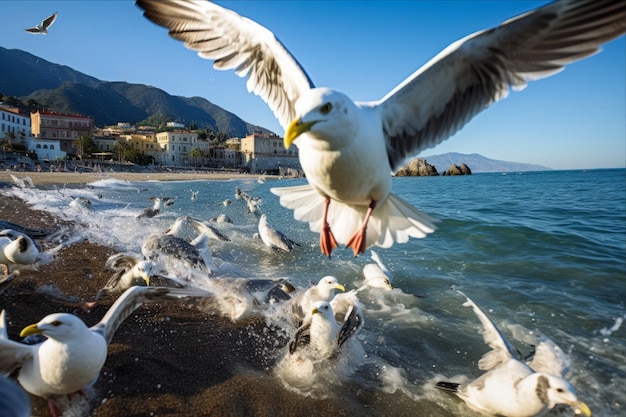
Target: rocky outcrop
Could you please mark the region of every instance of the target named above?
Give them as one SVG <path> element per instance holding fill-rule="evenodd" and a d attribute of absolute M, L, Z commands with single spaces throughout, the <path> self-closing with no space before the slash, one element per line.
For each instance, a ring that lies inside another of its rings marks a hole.
<path fill-rule="evenodd" d="M 409 176 L 438 176 L 439 174 L 435 166 L 428 163 L 425 158 L 416 158 L 407 163 L 404 167 L 400 168 L 394 176 L 400 177 Z"/>
<path fill-rule="evenodd" d="M 444 172 L 443 176 L 460 175 L 471 175 L 472 173 L 470 169 L 465 163 L 461 163 L 460 166 L 455 164 L 452 164 L 448 170 Z"/>

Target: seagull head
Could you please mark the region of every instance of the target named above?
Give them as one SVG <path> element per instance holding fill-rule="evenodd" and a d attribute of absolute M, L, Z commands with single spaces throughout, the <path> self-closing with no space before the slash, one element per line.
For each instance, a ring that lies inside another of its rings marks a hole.
<path fill-rule="evenodd" d="M 143 279 L 147 286 L 151 285 L 150 284 L 150 277 L 152 270 L 153 263 L 149 261 L 144 260 L 139 262 L 135 265 L 133 269 L 134 275 L 139 278 Z"/>
<path fill-rule="evenodd" d="M 345 287 L 339 283 L 336 277 L 332 276 L 325 276 L 318 282 L 317 287 L 321 294 L 326 295 L 325 299 L 331 299 L 333 295 L 335 290 L 345 291 Z"/>
<path fill-rule="evenodd" d="M 64 342 L 75 339 L 77 335 L 89 330 L 83 321 L 76 316 L 66 313 L 55 313 L 45 317 L 37 323 L 27 326 L 20 333 L 20 337 L 40 334 L 54 340 Z"/>
<path fill-rule="evenodd" d="M 298 117 L 290 123 L 285 133 L 284 142 L 285 148 L 289 148 L 295 140 L 305 133 L 309 133 L 309 136 L 325 142 L 325 147 L 332 149 L 340 148 L 355 136 L 359 125 L 358 120 L 358 109 L 354 102 L 344 94 L 327 88 L 316 88 L 308 91 L 297 100 L 295 107 Z"/>
<path fill-rule="evenodd" d="M 331 306 L 328 302 L 323 301 L 319 301 L 314 304 L 314 307 L 312 311 L 312 316 L 315 316 L 317 313 L 326 319 L 329 320 L 334 318 L 334 314 L 333 310 Z"/>
<path fill-rule="evenodd" d="M 573 408 L 576 415 L 583 415 L 587 417 L 590 417 L 592 414 L 587 404 L 577 399 L 574 389 L 568 381 L 562 378 L 553 375 L 545 374 L 540 374 L 537 392 L 541 396 L 541 392 L 545 393 L 544 400 L 547 400 L 548 406 L 550 409 L 559 404 L 566 404 Z"/>

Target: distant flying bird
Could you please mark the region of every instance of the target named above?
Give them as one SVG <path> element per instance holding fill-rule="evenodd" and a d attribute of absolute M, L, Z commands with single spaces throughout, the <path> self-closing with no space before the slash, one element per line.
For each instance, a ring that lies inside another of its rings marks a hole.
<path fill-rule="evenodd" d="M 182 0 L 176 1 L 138 0 L 137 5 L 143 9 L 145 17 L 169 30 L 169 34 L 204 58 L 214 60 L 214 68 L 221 70 L 233 69 L 240 77 L 247 77 L 247 88 L 262 98 L 269 106 L 285 130 L 284 147 L 296 143 L 299 149 L 299 159 L 309 185 L 271 189 L 279 196 L 281 205 L 294 210 L 295 219 L 308 222 L 312 231 L 320 232 L 320 248 L 327 256 L 341 243 L 353 249 L 356 256 L 372 246 L 390 247 L 395 242 L 407 242 L 409 237 L 420 238 L 435 230 L 434 220 L 391 193 L 391 175 L 409 159 L 449 138 L 481 111 L 508 95 L 510 89 L 521 90 L 531 81 L 557 73 L 566 65 L 596 53 L 602 44 L 623 34 L 626 29 L 626 2 L 611 0 L 565 0 L 551 3 L 506 21 L 495 28 L 476 32 L 452 44 L 382 98 L 368 102 L 355 102 L 344 94 L 329 88 L 318 88 L 298 62 L 267 28 L 209 1 Z"/>
<path fill-rule="evenodd" d="M 48 29 L 55 21 L 57 17 L 58 13 L 56 11 L 55 13 L 43 20 L 40 25 L 37 25 L 33 27 L 27 28 L 24 30 L 30 33 L 37 34 L 41 34 L 45 35 L 48 33 Z"/>

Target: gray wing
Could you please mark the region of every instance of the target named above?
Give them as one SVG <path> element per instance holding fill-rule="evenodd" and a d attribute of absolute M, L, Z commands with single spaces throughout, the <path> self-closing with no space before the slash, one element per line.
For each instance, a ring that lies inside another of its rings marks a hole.
<path fill-rule="evenodd" d="M 108 258 L 105 264 L 105 268 L 114 270 L 119 271 L 121 270 L 124 271 L 131 269 L 138 263 L 138 259 L 130 254 L 123 253 L 119 253 L 113 255 Z"/>
<path fill-rule="evenodd" d="M 175 288 L 153 287 L 144 287 L 134 286 L 124 292 L 109 309 L 100 322 L 90 328 L 93 331 L 102 335 L 109 344 L 114 334 L 122 322 L 140 306 L 145 303 L 173 300 L 183 297 L 208 297 L 212 295 L 210 292 L 194 288 Z"/>
<path fill-rule="evenodd" d="M 539 337 L 538 345 L 536 345 L 534 357 L 528 365 L 536 372 L 540 372 L 558 376 L 565 378 L 571 367 L 571 359 L 562 349 L 546 336 L 543 335 Z"/>
<path fill-rule="evenodd" d="M 601 44 L 622 35 L 626 29 L 626 2 L 611 0 L 565 0 L 550 4 L 504 22 L 496 28 L 475 33 L 452 44 L 413 74 L 380 101 L 369 105 L 378 106 L 382 117 L 389 161 L 393 171 L 399 169 L 405 161 L 423 150 L 437 145 L 458 131 L 472 118 L 487 107 L 508 95 L 509 89 L 522 90 L 529 82 L 549 76 L 562 70 L 564 66 L 598 52 Z"/>
<path fill-rule="evenodd" d="M 57 230 L 53 228 L 43 229 L 37 229 L 31 228 L 17 224 L 4 220 L 0 220 L 0 230 L 11 229 L 22 233 L 32 238 L 42 238 L 47 236 L 51 234 Z"/>
<path fill-rule="evenodd" d="M 270 31 L 262 26 L 229 10 L 207 1 L 179 0 L 164 2 L 160 0 L 139 0 L 135 3 L 144 10 L 144 16 L 153 22 L 168 29 L 170 36 L 183 42 L 187 48 L 197 51 L 199 56 L 214 61 L 213 68 L 220 70 L 234 70 L 239 77 L 247 77 L 247 89 L 265 100 L 284 129 L 289 124 L 295 117 L 294 103 L 302 93 L 314 87 L 313 83 L 299 63 Z"/>
<path fill-rule="evenodd" d="M 21 367 L 23 362 L 32 358 L 35 351 L 36 347 L 22 344 L 8 339 L 8 336 L 6 331 L 5 310 L 0 311 L 0 375 L 6 375 Z"/>
<path fill-rule="evenodd" d="M 42 21 L 42 27 L 46 29 L 48 29 L 55 21 L 57 17 L 58 13 L 56 11 L 55 13 L 48 17 Z"/>
<path fill-rule="evenodd" d="M 230 241 L 230 239 L 215 227 L 211 225 L 196 219 L 191 219 L 191 223 L 195 230 L 199 235 L 206 231 L 207 237 L 217 240 L 226 241 Z"/>
<path fill-rule="evenodd" d="M 364 322 L 362 314 L 361 309 L 356 306 L 350 306 L 348 313 L 342 326 L 340 329 L 338 337 L 338 346 L 340 347 L 353 335 L 362 327 Z"/>
<path fill-rule="evenodd" d="M 462 305 L 471 307 L 480 320 L 483 326 L 481 333 L 486 344 L 493 349 L 486 353 L 480 360 L 478 365 L 481 370 L 489 370 L 501 363 L 505 362 L 511 358 L 518 358 L 517 354 L 508 341 L 496 326 L 494 322 L 467 296 L 460 291 L 457 291 L 466 298 L 466 302 Z"/>
<path fill-rule="evenodd" d="M 289 343 L 289 353 L 292 354 L 296 352 L 299 348 L 310 345 L 310 336 L 311 320 L 310 318 L 298 328 L 292 339 Z"/>

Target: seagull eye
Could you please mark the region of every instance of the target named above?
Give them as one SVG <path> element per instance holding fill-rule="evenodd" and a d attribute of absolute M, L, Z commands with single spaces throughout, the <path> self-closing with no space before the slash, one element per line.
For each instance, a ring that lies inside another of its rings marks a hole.
<path fill-rule="evenodd" d="M 60 326 L 62 324 L 61 321 L 57 320 L 56 320 L 51 323 L 51 324 L 56 327 Z"/>
<path fill-rule="evenodd" d="M 325 103 L 325 104 L 321 106 L 320 111 L 323 114 L 328 114 L 332 109 L 332 104 L 330 103 Z"/>
<path fill-rule="evenodd" d="M 557 388 L 556 391 L 559 393 L 563 393 L 564 391 L 565 390 L 561 388 Z"/>

